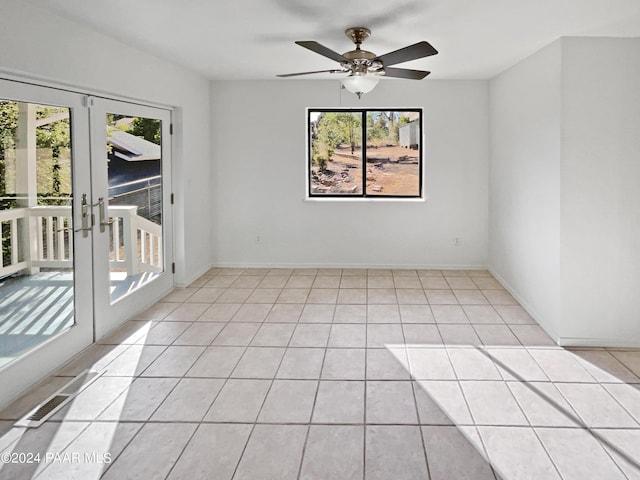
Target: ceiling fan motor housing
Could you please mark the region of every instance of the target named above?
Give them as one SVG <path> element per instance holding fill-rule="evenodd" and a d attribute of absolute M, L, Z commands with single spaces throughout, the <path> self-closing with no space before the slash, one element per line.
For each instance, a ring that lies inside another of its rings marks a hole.
<path fill-rule="evenodd" d="M 366 75 L 371 65 L 371 60 L 377 56 L 374 53 L 369 51 L 363 50 L 360 47 L 364 40 L 371 35 L 371 31 L 369 29 L 362 27 L 354 27 L 346 30 L 344 34 L 355 43 L 356 49 L 344 53 L 343 56 L 350 61 L 348 62 L 343 62 L 341 65 L 353 74 L 359 76 Z"/>

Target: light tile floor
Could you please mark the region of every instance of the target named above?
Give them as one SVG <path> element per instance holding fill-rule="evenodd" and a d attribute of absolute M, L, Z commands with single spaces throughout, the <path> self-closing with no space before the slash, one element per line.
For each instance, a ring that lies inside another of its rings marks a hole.
<path fill-rule="evenodd" d="M 629 349 L 560 349 L 487 271 L 311 269 L 214 269 L 189 287 L 176 290 L 61 369 L 47 381 L 0 414 L 0 479 L 199 479 L 394 479 L 640 479 L 640 352 Z M 89 366 L 106 372 L 39 429 L 13 428 L 13 422 L 75 375 Z M 25 462 L 30 456 L 40 455 L 40 462 Z"/>

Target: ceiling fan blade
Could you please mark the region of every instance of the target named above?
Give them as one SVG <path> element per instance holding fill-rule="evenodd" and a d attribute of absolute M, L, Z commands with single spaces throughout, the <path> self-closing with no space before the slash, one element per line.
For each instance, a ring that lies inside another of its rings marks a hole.
<path fill-rule="evenodd" d="M 296 41 L 295 43 L 312 51 L 319 54 L 338 62 L 349 61 L 344 56 L 314 41 Z"/>
<path fill-rule="evenodd" d="M 384 76 L 387 77 L 402 78 L 406 79 L 421 80 L 431 73 L 428 71 L 405 69 L 389 67 L 384 67 Z"/>
<path fill-rule="evenodd" d="M 277 77 L 281 77 L 281 78 L 312 74 L 323 73 L 347 73 L 345 72 L 346 71 L 333 69 L 334 70 L 332 70 L 311 71 L 294 73 L 276 75 Z"/>
<path fill-rule="evenodd" d="M 426 41 L 422 41 L 417 43 L 383 55 L 373 59 L 380 61 L 385 67 L 387 66 L 405 62 L 412 60 L 438 54 L 437 50 Z"/>

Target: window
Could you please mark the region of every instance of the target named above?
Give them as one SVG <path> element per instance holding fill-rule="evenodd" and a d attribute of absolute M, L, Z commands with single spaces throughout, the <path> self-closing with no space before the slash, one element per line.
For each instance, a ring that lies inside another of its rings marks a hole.
<path fill-rule="evenodd" d="M 365 197 L 372 198 L 407 197 L 420 198 L 422 194 L 422 109 L 372 110 L 368 109 L 346 110 L 309 109 L 308 114 L 308 153 L 309 197 Z"/>

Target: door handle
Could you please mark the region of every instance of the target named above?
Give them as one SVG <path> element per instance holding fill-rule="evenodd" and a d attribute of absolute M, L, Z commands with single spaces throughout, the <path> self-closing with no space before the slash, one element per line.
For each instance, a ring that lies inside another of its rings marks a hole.
<path fill-rule="evenodd" d="M 99 208 L 100 224 L 100 231 L 103 232 L 105 231 L 105 227 L 110 225 L 113 224 L 114 220 L 113 219 L 107 220 L 106 213 L 106 207 L 105 202 L 103 197 L 100 197 L 98 203 Z"/>
<path fill-rule="evenodd" d="M 83 237 L 88 237 L 88 232 L 93 229 L 94 221 L 94 216 L 90 212 L 90 206 L 87 201 L 87 194 L 83 192 L 82 197 L 81 205 L 82 221 L 82 227 L 73 231 L 78 232 L 83 232 Z"/>

